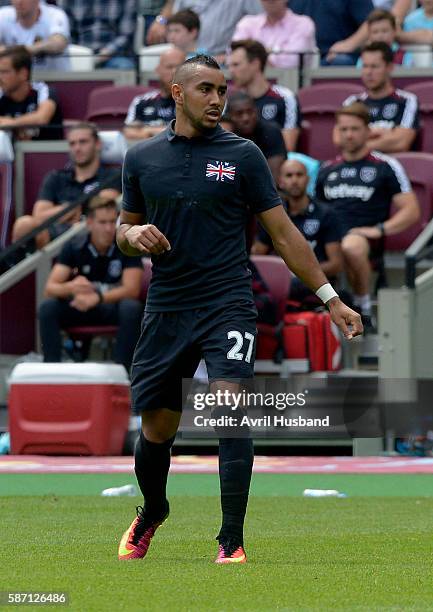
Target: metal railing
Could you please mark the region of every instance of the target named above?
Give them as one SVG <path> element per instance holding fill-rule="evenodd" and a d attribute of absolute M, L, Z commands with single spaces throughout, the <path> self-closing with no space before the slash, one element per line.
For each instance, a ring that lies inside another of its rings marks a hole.
<path fill-rule="evenodd" d="M 415 289 L 416 285 L 416 269 L 419 262 L 433 256 L 433 219 L 432 219 L 405 252 L 405 286 L 410 289 Z"/>

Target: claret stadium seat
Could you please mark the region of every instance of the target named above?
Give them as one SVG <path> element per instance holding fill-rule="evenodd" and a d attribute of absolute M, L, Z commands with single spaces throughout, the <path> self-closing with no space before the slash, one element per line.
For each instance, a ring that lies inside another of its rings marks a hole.
<path fill-rule="evenodd" d="M 284 314 L 291 281 L 291 274 L 283 260 L 279 256 L 267 255 L 252 255 L 251 259 L 268 288 L 277 305 L 277 321 L 282 322 Z M 257 323 L 258 333 L 255 372 L 267 371 L 266 363 L 278 358 L 276 354 L 279 345 L 278 336 L 281 327 L 278 323 L 274 326 L 263 323 Z"/>
<path fill-rule="evenodd" d="M 135 96 L 143 94 L 150 90 L 149 88 L 141 85 L 126 85 L 124 86 L 112 86 L 96 88 L 90 93 L 88 103 L 86 114 L 86 120 L 95 122 L 104 128 L 120 128 L 123 126 L 129 106 Z"/>
<path fill-rule="evenodd" d="M 298 97 L 304 121 L 302 125 L 302 130 L 298 146 L 299 151 L 322 161 L 334 158 L 337 152 L 332 140 L 332 134 L 335 123 L 335 113 L 347 97 L 362 91 L 361 87 L 352 83 L 326 83 L 314 85 L 300 89 L 298 93 Z"/>

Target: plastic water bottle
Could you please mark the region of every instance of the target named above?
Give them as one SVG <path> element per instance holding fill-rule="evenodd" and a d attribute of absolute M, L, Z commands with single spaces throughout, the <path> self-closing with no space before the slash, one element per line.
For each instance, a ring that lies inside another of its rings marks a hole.
<path fill-rule="evenodd" d="M 339 490 L 325 489 L 306 489 L 302 492 L 304 497 L 328 497 L 347 498 L 347 494 L 337 491 Z"/>
<path fill-rule="evenodd" d="M 103 496 L 137 496 L 137 489 L 134 484 L 129 484 L 119 487 L 115 487 L 104 489 L 101 494 Z"/>
<path fill-rule="evenodd" d="M 4 455 L 9 453 L 10 451 L 10 436 L 8 432 L 6 432 L 0 435 L 0 455 Z"/>

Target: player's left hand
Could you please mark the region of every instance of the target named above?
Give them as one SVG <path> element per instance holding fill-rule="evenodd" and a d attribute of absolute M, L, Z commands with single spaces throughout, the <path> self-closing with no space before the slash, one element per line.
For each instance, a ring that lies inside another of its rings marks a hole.
<path fill-rule="evenodd" d="M 95 307 L 100 303 L 100 298 L 97 292 L 93 292 L 89 293 L 78 293 L 70 303 L 70 306 L 82 312 L 85 312 Z"/>
<path fill-rule="evenodd" d="M 360 227 L 355 227 L 350 230 L 349 233 L 352 234 L 363 236 L 368 239 L 378 239 L 382 237 L 381 231 L 378 227 L 374 226 L 365 226 Z"/>
<path fill-rule="evenodd" d="M 349 340 L 363 333 L 363 326 L 361 320 L 361 316 L 342 302 L 337 296 L 327 302 L 327 306 L 329 310 L 332 321 L 337 325 L 345 337 L 345 338 Z"/>

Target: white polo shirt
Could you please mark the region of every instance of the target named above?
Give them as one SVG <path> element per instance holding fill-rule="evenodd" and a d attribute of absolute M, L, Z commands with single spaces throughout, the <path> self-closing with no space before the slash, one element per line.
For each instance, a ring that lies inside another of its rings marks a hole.
<path fill-rule="evenodd" d="M 0 44 L 8 46 L 15 45 L 31 45 L 38 41 L 43 40 L 54 34 L 61 34 L 69 41 L 70 35 L 69 22 L 66 13 L 60 8 L 40 2 L 40 12 L 38 20 L 29 28 L 25 28 L 18 22 L 15 7 L 9 6 L 0 8 Z M 35 57 L 33 63 L 35 69 L 53 70 L 66 71 L 70 69 L 70 61 L 67 55 L 52 56 L 48 56 Z"/>

